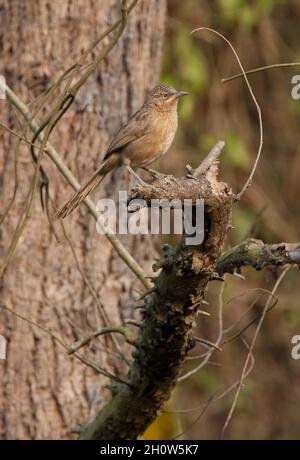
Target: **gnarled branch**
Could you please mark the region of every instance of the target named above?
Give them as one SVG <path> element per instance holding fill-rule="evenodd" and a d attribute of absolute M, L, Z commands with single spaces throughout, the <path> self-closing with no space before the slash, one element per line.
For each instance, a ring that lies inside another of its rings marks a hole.
<path fill-rule="evenodd" d="M 134 190 L 132 196 L 149 200 L 160 197 L 171 200 L 173 198 L 204 198 L 209 203 L 205 208 L 206 232 L 204 242 L 196 246 L 186 246 L 184 236 L 180 245 L 174 248 L 164 246 L 164 254 L 158 265 L 162 269 L 154 281 L 154 289 L 145 296 L 143 305 L 144 321 L 133 354 L 134 359 L 127 376 L 129 386 L 118 384 L 113 386 L 112 398 L 91 423 L 81 431 L 81 439 L 135 439 L 142 434 L 156 416 L 158 411 L 169 397 L 171 391 L 175 385 L 188 351 L 194 344 L 192 333 L 193 322 L 208 283 L 215 270 L 217 260 L 221 253 L 230 222 L 233 195 L 228 185 L 217 180 L 217 168 L 214 162 L 205 174 L 198 178 L 176 178 L 172 176 L 159 176 L 151 186 L 139 187 Z"/>
<path fill-rule="evenodd" d="M 225 273 L 234 273 L 235 271 L 239 272 L 242 266 L 251 266 L 257 270 L 260 270 L 267 266 L 281 266 L 287 264 L 300 264 L 300 243 L 291 244 L 289 243 L 267 244 L 260 240 L 250 238 L 224 252 L 220 258 L 217 264 L 216 270 L 221 277 Z"/>

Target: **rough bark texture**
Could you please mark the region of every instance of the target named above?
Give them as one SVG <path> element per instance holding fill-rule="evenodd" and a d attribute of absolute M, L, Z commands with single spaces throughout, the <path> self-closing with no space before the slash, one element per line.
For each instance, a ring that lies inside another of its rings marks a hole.
<path fill-rule="evenodd" d="M 93 416 L 106 401 L 110 393 L 105 388 L 107 381 L 65 353 L 46 335 L 18 319 L 1 312 L 0 332 L 8 341 L 7 360 L 0 362 L 0 425 L 1 439 L 22 439 L 69 438 L 73 430 Z M 142 102 L 145 91 L 158 81 L 165 16 L 165 0 L 141 1 L 130 15 L 127 30 L 116 47 L 78 94 L 75 103 L 55 130 L 50 140 L 64 157 L 67 164 L 80 181 L 87 177 L 100 161 L 112 134 Z M 118 0 L 76 0 L 67 1 L 31 0 L 0 0 L 0 70 L 13 90 L 28 102 L 74 61 L 86 47 L 120 16 Z M 42 213 L 38 195 L 35 200 L 31 218 L 0 286 L 2 300 L 17 311 L 51 329 L 70 343 L 87 333 L 87 318 L 98 327 L 104 326 L 96 314 L 92 296 L 82 281 L 67 242 L 57 243 L 50 231 L 47 219 Z M 122 317 L 130 317 L 133 279 L 126 267 L 115 255 L 105 238 L 96 233 L 94 221 L 82 206 L 65 224 L 82 267 L 104 304 L 111 323 L 119 323 Z M 11 238 L 33 174 L 33 166 L 27 149 L 21 147 L 18 157 L 19 172 L 17 196 L 13 208 L 1 227 L 0 253 L 3 254 Z M 0 169 L 1 213 L 12 195 L 14 184 L 14 157 L 16 140 L 1 131 Z M 62 204 L 71 192 L 49 160 L 45 158 L 45 167 L 50 178 L 51 193 L 57 205 Z M 116 190 L 129 188 L 127 174 L 122 170 L 107 178 L 95 197 L 116 195 Z M 142 264 L 150 242 L 132 238 L 124 241 Z M 1 101 L 1 122 L 16 128 L 14 112 L 6 101 Z M 106 354 L 95 352 L 93 358 L 100 364 L 110 365 Z M 117 374 L 120 367 L 115 364 L 111 369 Z M 142 250 L 135 251 L 137 243 Z M 44 110 L 39 119 L 44 120 Z"/>
<path fill-rule="evenodd" d="M 199 178 L 176 178 L 168 176 L 155 180 L 154 187 L 139 187 L 133 194 L 147 201 L 151 198 L 159 198 L 163 189 L 163 198 L 208 198 L 210 204 L 206 206 L 205 216 L 206 228 L 204 242 L 198 246 L 185 246 L 185 237 L 177 248 L 165 247 L 164 257 L 155 267 L 162 270 L 154 280 L 154 288 L 145 299 L 143 307 L 144 319 L 136 349 L 133 354 L 134 362 L 129 371 L 127 378 L 130 385 L 118 384 L 113 386 L 111 400 L 98 415 L 82 432 L 81 439 L 134 439 L 143 433 L 156 416 L 158 411 L 169 397 L 171 391 L 175 385 L 186 354 L 193 345 L 191 331 L 196 314 L 203 299 L 208 282 L 214 275 L 215 265 L 222 251 L 224 242 L 231 219 L 233 196 L 227 184 L 217 181 L 215 165 L 212 165 L 213 174 L 209 173 Z"/>
<path fill-rule="evenodd" d="M 242 267 L 250 266 L 258 270 L 260 270 L 268 266 L 280 266 L 288 264 L 300 265 L 300 248 L 299 243 L 288 243 L 266 244 L 260 240 L 249 238 L 238 245 L 231 248 L 224 252 L 220 258 L 217 265 L 216 270 L 221 276 L 227 272 L 229 273 L 240 272 Z"/>

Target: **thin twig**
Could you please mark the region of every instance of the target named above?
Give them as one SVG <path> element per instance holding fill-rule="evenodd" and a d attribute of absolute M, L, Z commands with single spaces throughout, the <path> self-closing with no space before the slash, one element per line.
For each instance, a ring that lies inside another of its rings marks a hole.
<path fill-rule="evenodd" d="M 208 348 L 210 349 L 213 348 L 219 351 L 222 351 L 222 349 L 219 345 L 208 340 L 209 339 L 200 338 L 193 336 L 192 339 L 196 342 L 202 344 Z"/>
<path fill-rule="evenodd" d="M 174 440 L 175 440 L 179 438 L 188 432 L 202 417 L 206 411 L 210 404 L 213 400 L 214 397 L 213 394 L 203 406 L 203 408 L 200 413 L 192 423 L 183 431 L 179 433 L 171 439 Z"/>
<path fill-rule="evenodd" d="M 122 334 L 128 344 L 135 346 L 137 338 L 127 328 L 120 326 L 111 326 L 113 327 L 108 327 L 98 330 L 74 343 L 69 348 L 68 354 L 74 354 L 78 350 L 83 347 L 89 344 L 93 339 L 97 338 L 102 335 L 116 333 Z"/>
<path fill-rule="evenodd" d="M 49 125 L 46 130 L 45 135 L 40 147 L 39 152 L 37 159 L 35 172 L 29 190 L 25 203 L 24 210 L 20 216 L 14 233 L 11 241 L 7 250 L 4 255 L 3 262 L 0 267 L 0 278 L 2 277 L 9 263 L 9 262 L 15 251 L 18 243 L 29 219 L 32 206 L 34 198 L 35 191 L 37 187 L 38 183 L 39 174 L 40 170 L 39 171 L 40 166 L 43 156 L 48 135 L 51 129 L 51 125 Z"/>
<path fill-rule="evenodd" d="M 21 143 L 20 139 L 19 139 L 15 149 L 14 150 L 14 185 L 12 197 L 9 200 L 3 212 L 0 216 L 0 226 L 3 223 L 10 211 L 15 201 L 17 193 L 19 180 L 18 182 L 19 175 L 18 160 L 20 143 Z M 7 127 L 1 123 L 0 124 L 1 128 L 2 127 L 10 132 L 11 130 Z"/>
<path fill-rule="evenodd" d="M 269 65 L 256 68 L 245 71 L 245 74 L 248 75 L 256 73 L 267 70 L 280 68 L 296 66 L 300 66 L 300 62 L 293 62 L 291 63 L 282 63 Z M 225 78 L 222 78 L 221 81 L 222 83 L 226 83 L 235 79 L 237 79 L 244 76 L 244 74 L 243 73 L 239 73 Z"/>
<path fill-rule="evenodd" d="M 219 327 L 218 336 L 215 342 L 214 343 L 214 347 L 212 348 L 207 352 L 205 357 L 201 363 L 193 369 L 185 374 L 178 378 L 178 382 L 184 381 L 185 380 L 196 373 L 207 364 L 216 347 L 219 347 L 220 344 L 223 336 L 223 296 L 225 285 L 225 283 L 222 283 L 219 295 L 219 308 L 218 315 Z"/>
<path fill-rule="evenodd" d="M 91 294 L 99 310 L 105 325 L 108 327 L 111 327 L 103 305 L 100 301 L 94 288 L 90 282 L 82 269 L 78 258 L 73 244 L 65 228 L 63 221 L 60 221 L 63 231 L 64 235 L 69 245 L 76 264 L 79 272 L 83 280 Z M 122 352 L 119 345 L 114 336 L 112 336 L 112 341 L 115 347 L 123 361 L 129 364 L 128 360 Z"/>
<path fill-rule="evenodd" d="M 278 278 L 268 299 L 263 310 L 262 314 L 253 336 L 242 371 L 242 372 L 237 389 L 234 399 L 227 417 L 224 424 L 222 431 L 222 437 L 223 437 L 233 415 L 237 402 L 243 383 L 245 379 L 246 370 L 248 366 L 251 354 L 253 353 L 253 349 L 260 330 L 264 320 L 270 304 L 271 300 L 275 294 L 286 274 L 290 268 L 288 265 L 283 271 Z"/>
<path fill-rule="evenodd" d="M 206 27 L 201 27 L 192 31 L 191 34 L 196 32 L 205 30 L 213 33 L 217 35 L 228 44 L 232 51 L 238 63 L 238 64 L 242 71 L 242 75 L 243 75 L 251 96 L 255 105 L 257 110 L 259 123 L 260 137 L 259 146 L 255 161 L 251 172 L 247 180 L 242 189 L 236 196 L 236 200 L 240 200 L 251 184 L 259 161 L 261 155 L 263 144 L 264 137 L 262 115 L 260 106 L 257 101 L 243 66 L 239 57 L 235 49 L 230 41 L 223 35 L 217 31 L 213 29 Z"/>
<path fill-rule="evenodd" d="M 127 0 L 123 0 L 121 8 L 122 18 L 115 24 L 111 30 L 107 29 L 103 38 L 119 26 L 119 30 L 109 44 L 97 58 L 91 69 L 90 68 L 74 86 L 69 89 L 65 99 L 59 101 L 55 108 L 48 117 L 47 121 L 53 120 L 52 128 L 57 122 L 65 112 L 66 103 L 69 96 L 73 99 L 75 95 L 83 84 L 88 78 L 96 67 L 115 45 L 124 31 L 127 21 L 128 14 L 134 7 L 138 0 L 134 0 L 128 8 Z M 146 279 L 142 269 L 114 234 L 108 231 L 104 232 L 118 254 L 135 274 L 147 289 L 151 288 L 151 283 Z M 33 116 L 29 110 L 11 90 L 5 85 L 5 90 L 7 98 L 22 114 L 35 134 L 34 141 L 36 136 L 42 143 L 44 139 L 44 135 L 40 132 L 42 128 L 33 121 Z M 70 184 L 76 191 L 81 187 L 73 175 L 63 163 L 55 149 L 46 141 L 47 153 Z M 89 198 L 86 198 L 84 201 L 94 217 L 98 222 L 99 226 L 104 227 L 102 218 Z M 12 249 L 9 253 L 10 258 L 16 246 L 15 241 Z M 62 111 L 55 117 L 57 108 L 61 108 Z M 7 265 L 6 259 L 2 271 L 3 272 Z M 69 88 L 69 80 L 66 87 Z M 64 77 L 69 70 L 63 74 Z M 61 76 L 59 82 L 63 81 Z M 50 90 L 53 91 L 53 84 Z"/>
<path fill-rule="evenodd" d="M 105 234 L 117 253 L 120 257 L 148 290 L 152 288 L 152 284 L 149 280 L 145 279 L 145 274 L 140 266 L 131 255 L 115 234 L 111 233 L 107 230 Z M 46 150 L 48 155 L 54 163 L 60 172 L 75 191 L 79 191 L 80 185 L 72 173 L 63 161 L 54 147 L 47 141 Z M 29 125 L 35 133 L 39 128 L 38 124 L 32 120 L 32 116 L 28 108 L 6 84 L 6 97 L 17 109 L 29 123 Z M 105 228 L 102 216 L 97 210 L 95 205 L 90 198 L 86 197 L 84 202 L 90 212 L 98 223 Z M 41 141 L 43 138 L 43 134 L 39 135 Z"/>
<path fill-rule="evenodd" d="M 82 61 L 81 62 L 85 61 L 84 60 L 91 51 L 107 36 L 111 33 L 119 26 L 120 26 L 122 19 L 121 19 L 104 31 L 92 44 L 88 49 L 84 52 Z M 139 0 L 133 0 L 129 6 L 127 8 L 127 15 L 130 14 L 131 10 L 134 8 Z"/>
<path fill-rule="evenodd" d="M 180 413 L 182 414 L 194 412 L 202 409 L 206 406 L 206 402 L 205 404 L 201 404 L 200 406 L 187 409 L 174 409 L 170 410 L 166 409 L 163 409 L 162 412 L 167 413 Z M 229 393 L 235 388 L 238 386 L 239 382 L 240 381 L 236 381 L 223 391 L 221 392 L 223 393 L 216 394 L 213 396 L 213 400 L 210 402 L 214 402 L 219 400 L 226 396 Z M 246 377 L 249 375 L 253 368 L 254 364 L 254 357 L 251 353 L 251 361 L 248 371 L 247 369 Z M 243 338 L 243 342 L 246 346 L 246 343 L 244 339 Z M 247 350 L 249 350 L 249 347 L 247 347 Z"/>
<path fill-rule="evenodd" d="M 232 324 L 226 328 L 224 328 L 224 334 L 226 334 L 232 330 L 239 324 L 243 321 L 243 319 L 247 317 L 247 316 L 256 304 L 261 297 L 261 293 L 260 295 L 256 296 L 256 298 L 252 301 L 248 307 Z"/>
<path fill-rule="evenodd" d="M 214 395 L 210 396 L 206 403 L 197 408 L 198 410 L 201 409 L 201 412 L 191 424 L 182 432 L 177 435 L 172 439 L 176 439 L 189 431 L 204 415 L 207 410 L 212 403 L 223 398 L 237 386 L 239 382 L 236 382 L 220 394 L 218 395 Z M 254 365 L 254 358 L 251 352 L 250 357 L 251 360 L 249 368 L 246 372 L 247 377 L 252 370 Z M 194 410 L 192 409 L 188 410 L 178 411 L 171 411 L 169 412 L 180 413 L 186 413 L 191 412 Z M 245 340 L 243 340 L 244 345 L 248 348 L 247 344 Z"/>
<path fill-rule="evenodd" d="M 234 340 L 239 337 L 261 317 L 263 313 L 259 313 L 256 317 L 251 320 L 250 322 L 234 335 L 227 339 L 222 342 L 222 345 L 224 345 Z M 273 309 L 277 304 L 279 299 L 277 297 L 274 301 L 274 303 L 267 309 L 266 313 L 267 313 Z"/>
<path fill-rule="evenodd" d="M 0 308 L 7 311 L 11 313 L 18 318 L 26 322 L 32 326 L 36 327 L 44 332 L 63 347 L 70 355 L 71 348 L 56 334 L 47 328 L 15 311 L 9 307 L 0 300 Z M 98 366 L 90 360 L 80 354 L 73 352 L 72 354 L 83 363 L 87 365 L 97 372 L 107 377 L 120 383 L 123 383 L 127 385 L 131 385 L 128 382 L 118 377 L 106 370 Z"/>

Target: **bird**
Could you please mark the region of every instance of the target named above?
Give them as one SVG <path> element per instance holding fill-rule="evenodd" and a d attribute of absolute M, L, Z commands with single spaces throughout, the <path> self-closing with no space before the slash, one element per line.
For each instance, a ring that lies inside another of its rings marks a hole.
<path fill-rule="evenodd" d="M 171 86 L 163 84 L 159 84 L 149 91 L 141 108 L 132 115 L 127 124 L 118 131 L 113 138 L 99 167 L 92 175 L 79 189 L 64 206 L 61 207 L 56 214 L 56 218 L 63 219 L 76 209 L 81 202 L 97 187 L 107 174 L 114 169 L 125 166 L 132 175 L 143 185 L 146 185 L 135 172 L 132 168 L 142 168 L 147 169 L 147 166 L 159 159 L 168 151 L 172 143 L 177 129 L 178 123 L 177 105 L 179 98 L 188 94 L 186 91 L 178 91 Z"/>

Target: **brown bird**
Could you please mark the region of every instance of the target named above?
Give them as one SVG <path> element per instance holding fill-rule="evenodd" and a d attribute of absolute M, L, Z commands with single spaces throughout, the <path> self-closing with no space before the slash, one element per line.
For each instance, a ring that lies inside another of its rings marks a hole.
<path fill-rule="evenodd" d="M 133 115 L 127 124 L 117 132 L 109 146 L 101 165 L 88 180 L 82 185 L 78 191 L 55 215 L 59 218 L 63 218 L 70 214 L 81 202 L 84 198 L 96 188 L 106 175 L 110 171 L 123 165 L 127 167 L 128 171 L 137 179 L 142 182 L 138 175 L 132 169 L 132 167 L 145 167 L 158 159 L 166 153 L 171 145 L 174 138 L 178 123 L 177 106 L 178 98 L 189 93 L 182 91 L 177 91 L 172 87 L 162 84 L 153 88 L 147 96 L 142 107 Z"/>

